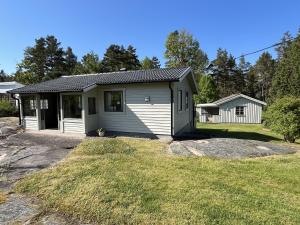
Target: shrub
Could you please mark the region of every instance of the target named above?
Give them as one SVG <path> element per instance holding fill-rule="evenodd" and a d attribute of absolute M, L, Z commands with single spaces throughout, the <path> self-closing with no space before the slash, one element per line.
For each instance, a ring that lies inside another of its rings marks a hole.
<path fill-rule="evenodd" d="M 15 114 L 16 113 L 16 109 L 9 101 L 5 100 L 1 100 L 0 103 L 0 117 L 11 116 Z"/>
<path fill-rule="evenodd" d="M 271 105 L 267 109 L 264 115 L 265 124 L 275 132 L 283 135 L 285 141 L 293 143 L 296 139 L 300 137 L 300 98 L 294 97 L 283 97 L 285 98 L 278 99 Z"/>

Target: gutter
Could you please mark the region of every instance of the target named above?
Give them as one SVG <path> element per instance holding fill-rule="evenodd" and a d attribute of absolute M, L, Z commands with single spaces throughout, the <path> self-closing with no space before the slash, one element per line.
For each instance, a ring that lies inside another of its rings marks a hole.
<path fill-rule="evenodd" d="M 15 95 L 11 93 L 11 97 L 18 102 L 19 117 L 19 125 L 21 125 L 21 110 L 20 103 L 20 99 L 19 99 L 14 96 Z"/>
<path fill-rule="evenodd" d="M 174 137 L 174 133 L 173 120 L 173 105 L 174 99 L 173 94 L 173 90 L 171 86 L 171 82 L 169 82 L 170 95 L 171 103 L 171 135 L 172 139 Z"/>

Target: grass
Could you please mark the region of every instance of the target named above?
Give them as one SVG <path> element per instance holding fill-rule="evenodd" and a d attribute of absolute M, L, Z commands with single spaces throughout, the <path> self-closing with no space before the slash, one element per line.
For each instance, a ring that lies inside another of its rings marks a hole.
<path fill-rule="evenodd" d="M 86 140 L 75 149 L 66 159 L 56 166 L 33 174 L 18 182 L 16 186 L 16 191 L 41 198 L 45 209 L 57 210 L 80 219 L 100 224 L 244 224 L 300 224 L 300 154 L 267 157 L 258 159 L 236 160 L 223 160 L 201 157 L 184 157 L 174 156 L 167 153 L 167 145 L 156 140 L 124 138 L 102 140 L 98 139 Z"/>
<path fill-rule="evenodd" d="M 198 123 L 197 126 L 198 130 L 202 133 L 207 134 L 212 134 L 217 136 L 243 139 L 247 139 L 263 141 L 278 143 L 284 143 L 282 136 L 275 133 L 270 130 L 265 128 L 260 124 L 229 124 L 225 123 L 221 124 L 203 123 Z M 295 146 L 300 143 L 300 139 L 298 139 L 294 145 Z"/>
<path fill-rule="evenodd" d="M 0 191 L 0 204 L 2 204 L 6 202 L 7 198 L 7 197 L 6 193 Z"/>

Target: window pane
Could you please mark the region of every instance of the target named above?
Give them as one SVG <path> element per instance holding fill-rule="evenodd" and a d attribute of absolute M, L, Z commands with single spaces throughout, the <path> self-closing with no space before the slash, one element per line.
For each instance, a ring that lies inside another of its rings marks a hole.
<path fill-rule="evenodd" d="M 104 93 L 105 111 L 108 112 L 123 112 L 123 91 L 105 91 Z"/>
<path fill-rule="evenodd" d="M 185 109 L 188 109 L 189 107 L 189 99 L 188 92 L 186 92 L 185 99 Z"/>
<path fill-rule="evenodd" d="M 63 95 L 63 106 L 64 118 L 81 118 L 82 116 L 82 108 L 81 95 Z"/>
<path fill-rule="evenodd" d="M 92 97 L 89 97 L 88 100 L 88 111 L 89 115 L 94 114 L 96 114 L 96 98 Z"/>
<path fill-rule="evenodd" d="M 36 116 L 36 101 L 35 96 L 24 96 L 26 97 L 22 97 L 22 102 L 23 112 L 24 116 Z"/>
<path fill-rule="evenodd" d="M 179 90 L 178 93 L 178 111 L 182 111 L 182 90 Z"/>
<path fill-rule="evenodd" d="M 242 106 L 236 106 L 236 115 L 244 115 L 244 107 Z"/>

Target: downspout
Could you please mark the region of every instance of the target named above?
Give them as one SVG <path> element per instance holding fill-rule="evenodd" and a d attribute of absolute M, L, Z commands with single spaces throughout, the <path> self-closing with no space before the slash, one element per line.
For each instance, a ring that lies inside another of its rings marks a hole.
<path fill-rule="evenodd" d="M 19 125 L 21 125 L 21 112 L 20 109 L 21 111 L 20 103 L 20 99 L 19 99 L 14 96 L 15 95 L 11 93 L 11 97 L 18 102 L 19 117 Z"/>
<path fill-rule="evenodd" d="M 171 86 L 171 82 L 169 82 L 170 95 L 171 105 L 171 137 L 175 136 L 174 135 L 173 120 L 173 104 L 174 100 L 173 95 L 173 90 Z"/>

